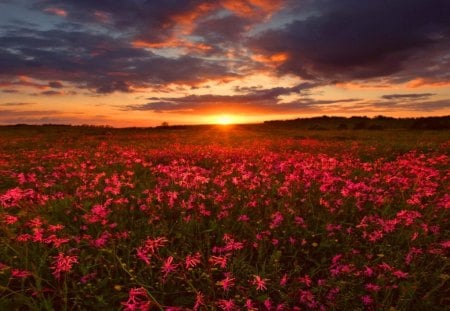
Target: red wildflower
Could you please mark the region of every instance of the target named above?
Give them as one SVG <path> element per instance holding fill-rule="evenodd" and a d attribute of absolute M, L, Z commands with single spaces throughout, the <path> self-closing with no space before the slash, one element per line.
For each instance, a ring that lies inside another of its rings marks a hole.
<path fill-rule="evenodd" d="M 137 310 L 142 311 L 149 311 L 151 306 L 151 303 L 150 298 L 145 288 L 141 287 L 139 288 L 134 288 L 130 289 L 129 293 L 129 297 L 127 301 L 120 303 L 124 306 L 125 306 L 124 310 L 127 311 L 133 311 Z"/>
<path fill-rule="evenodd" d="M 265 290 L 267 289 L 266 282 L 269 280 L 267 279 L 262 279 L 260 276 L 256 275 L 255 274 L 254 279 L 251 283 L 256 286 L 256 290 Z"/>
<path fill-rule="evenodd" d="M 161 270 L 164 274 L 164 278 L 167 277 L 168 274 L 176 270 L 178 264 L 174 264 L 172 263 L 174 258 L 171 256 L 169 256 L 162 265 Z"/>
<path fill-rule="evenodd" d="M 17 269 L 12 269 L 11 272 L 12 277 L 19 278 L 25 278 L 32 275 L 32 273 L 30 271 Z"/>
<path fill-rule="evenodd" d="M 225 278 L 216 284 L 222 287 L 224 291 L 227 291 L 235 285 L 235 278 L 233 278 L 231 273 L 225 273 Z"/>
<path fill-rule="evenodd" d="M 186 269 L 194 268 L 196 266 L 200 263 L 201 254 L 198 251 L 196 254 L 192 255 L 188 255 L 185 260 L 185 265 Z"/>
<path fill-rule="evenodd" d="M 54 275 L 56 279 L 60 279 L 61 272 L 68 272 L 71 270 L 74 263 L 78 263 L 78 259 L 77 256 L 73 255 L 64 255 L 64 253 L 59 252 L 58 256 L 53 257 L 55 258 L 55 262 L 53 266 L 50 268 L 54 270 L 52 274 Z"/>
<path fill-rule="evenodd" d="M 217 304 L 221 310 L 226 311 L 230 311 L 237 310 L 237 307 L 232 299 L 227 300 L 223 299 L 221 299 L 217 301 Z"/>

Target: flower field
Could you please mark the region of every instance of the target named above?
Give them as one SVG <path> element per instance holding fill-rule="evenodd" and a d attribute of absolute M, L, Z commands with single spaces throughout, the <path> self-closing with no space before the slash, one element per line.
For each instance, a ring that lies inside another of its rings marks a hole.
<path fill-rule="evenodd" d="M 426 135 L 409 143 L 393 135 L 390 143 L 385 136 L 369 140 L 358 137 L 311 137 L 296 135 L 259 134 L 248 130 L 228 129 L 197 129 L 187 133 L 182 131 L 105 131 L 70 129 L 60 132 L 50 128 L 39 131 L 35 129 L 0 129 L 0 310 L 27 310 L 442 310 L 450 304 L 450 243 L 449 224 L 450 209 L 449 136 L 434 140 Z"/>

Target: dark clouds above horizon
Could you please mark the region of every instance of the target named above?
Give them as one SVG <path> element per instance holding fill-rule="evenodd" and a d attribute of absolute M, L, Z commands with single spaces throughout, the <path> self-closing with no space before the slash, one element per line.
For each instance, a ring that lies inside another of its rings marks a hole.
<path fill-rule="evenodd" d="M 450 87 L 450 0 L 402 0 L 380 1 L 342 0 L 168 0 L 164 1 L 134 0 L 125 1 L 109 0 L 98 1 L 80 0 L 0 0 L 0 95 L 22 93 L 25 86 L 33 96 L 68 96 L 76 94 L 98 95 L 117 94 L 141 94 L 144 102 L 127 104 L 120 110 L 137 111 L 206 113 L 215 109 L 250 110 L 262 112 L 298 111 L 316 106 L 325 107 L 331 99 L 312 98 L 310 94 L 320 87 L 347 84 L 363 84 L 379 81 L 391 85 L 408 84 L 412 86 L 433 85 Z M 239 90 L 235 88 L 228 94 L 219 93 L 197 94 L 187 91 L 214 84 L 218 85 L 260 73 L 273 78 L 293 77 L 298 80 L 292 85 L 281 86 L 265 85 L 259 89 Z M 434 98 L 435 92 L 416 92 L 410 95 L 387 92 L 378 96 L 381 103 L 421 110 L 418 101 L 433 102 L 436 109 L 447 108 L 448 98 Z M 183 92 L 165 97 L 144 96 L 146 91 L 166 89 L 174 84 Z M 346 103 L 369 102 L 359 96 L 350 95 L 335 99 L 336 103 Z M 298 96 L 289 101 L 285 97 Z"/>

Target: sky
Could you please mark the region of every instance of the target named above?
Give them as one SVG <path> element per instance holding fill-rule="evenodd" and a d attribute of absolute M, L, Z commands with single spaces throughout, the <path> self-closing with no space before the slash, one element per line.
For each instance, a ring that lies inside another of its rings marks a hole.
<path fill-rule="evenodd" d="M 107 125 L 119 127 L 136 126 L 155 126 L 166 122 L 170 124 L 190 124 L 228 122 L 245 123 L 326 115 L 333 116 L 384 116 L 403 117 L 450 115 L 450 0 L 157 0 L 0 0 L 0 124 L 42 124 L 49 123 Z"/>

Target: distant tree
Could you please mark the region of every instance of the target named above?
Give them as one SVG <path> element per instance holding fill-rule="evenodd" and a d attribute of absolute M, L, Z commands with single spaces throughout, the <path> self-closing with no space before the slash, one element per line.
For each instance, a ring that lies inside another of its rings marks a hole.
<path fill-rule="evenodd" d="M 168 127 L 169 125 L 169 123 L 165 121 L 161 123 L 161 126 L 164 127 Z"/>
<path fill-rule="evenodd" d="M 358 130 L 365 129 L 367 127 L 367 123 L 364 121 L 359 121 L 354 125 L 353 129 Z"/>
<path fill-rule="evenodd" d="M 337 128 L 337 129 L 341 130 L 345 130 L 349 128 L 348 127 L 345 123 L 340 123 Z"/>
<path fill-rule="evenodd" d="M 383 130 L 383 126 L 382 126 L 378 124 L 373 124 L 367 127 L 369 128 L 367 129 L 372 130 Z"/>

